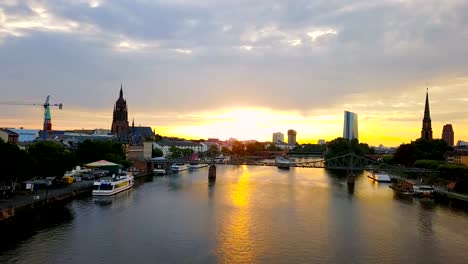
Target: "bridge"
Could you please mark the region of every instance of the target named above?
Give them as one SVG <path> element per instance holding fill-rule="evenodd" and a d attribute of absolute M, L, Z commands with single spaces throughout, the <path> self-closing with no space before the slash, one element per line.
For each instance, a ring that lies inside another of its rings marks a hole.
<path fill-rule="evenodd" d="M 436 171 L 418 168 L 406 167 L 390 165 L 384 163 L 351 153 L 340 156 L 327 159 L 325 159 L 300 162 L 291 162 L 289 167 L 314 168 L 322 168 L 334 170 L 358 171 L 367 170 L 375 170 L 391 172 L 408 172 L 431 173 L 436 173 Z M 226 163 L 220 163 L 218 164 L 235 165 L 264 166 L 277 166 L 277 162 L 273 161 L 244 159 L 242 160 L 233 160 Z M 167 160 L 158 162 L 169 164 L 185 161 L 175 160 Z M 208 161 L 201 161 L 197 162 L 192 162 L 190 163 L 205 164 L 212 164 Z"/>

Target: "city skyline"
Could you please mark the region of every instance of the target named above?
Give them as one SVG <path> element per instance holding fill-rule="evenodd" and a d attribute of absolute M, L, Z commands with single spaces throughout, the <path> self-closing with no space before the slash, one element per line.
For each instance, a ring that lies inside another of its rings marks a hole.
<path fill-rule="evenodd" d="M 468 63 L 464 59 L 468 53 L 465 43 L 468 38 L 467 22 L 463 15 L 468 5 L 462 1 L 439 2 L 389 1 L 366 3 L 351 1 L 345 4 L 320 2 L 296 5 L 274 1 L 242 2 L 184 1 L 122 2 L 100 1 L 7 1 L 0 3 L 0 55 L 5 63 L 0 66 L 2 85 L 2 101 L 25 102 L 42 102 L 47 95 L 64 104 L 64 111 L 52 110 L 53 129 L 110 128 L 112 120 L 112 107 L 121 82 L 129 105 L 129 119 L 135 119 L 136 125 L 152 126 L 159 134 L 192 138 L 208 137 L 269 140 L 274 131 L 298 130 L 298 143 L 315 142 L 319 139 L 331 140 L 342 135 L 342 112 L 346 109 L 360 114 L 360 141 L 375 145 L 395 146 L 419 138 L 424 109 L 424 89 L 429 86 L 433 138 L 441 138 L 443 125 L 451 123 L 455 131 L 455 140 L 468 140 L 468 120 L 466 91 L 468 87 Z M 42 128 L 41 108 L 0 105 L 0 127 Z"/>

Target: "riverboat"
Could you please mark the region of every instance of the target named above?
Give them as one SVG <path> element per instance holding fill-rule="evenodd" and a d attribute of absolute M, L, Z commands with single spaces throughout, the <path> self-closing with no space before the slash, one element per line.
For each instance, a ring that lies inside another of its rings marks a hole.
<path fill-rule="evenodd" d="M 153 173 L 156 175 L 164 175 L 166 174 L 166 170 L 164 169 L 153 169 Z"/>
<path fill-rule="evenodd" d="M 109 196 L 114 195 L 125 190 L 132 188 L 134 181 L 134 177 L 126 172 L 122 172 L 117 175 L 113 175 L 112 177 L 108 178 L 103 178 L 99 179 L 94 182 L 94 188 L 91 195 L 98 196 Z"/>
<path fill-rule="evenodd" d="M 192 170 L 198 169 L 201 168 L 206 167 L 209 165 L 207 164 L 201 164 L 193 163 L 189 165 L 189 169 Z"/>
<path fill-rule="evenodd" d="M 414 187 L 413 185 L 414 194 L 415 196 L 422 197 L 432 197 L 434 193 L 434 187 L 426 185 L 415 185 Z"/>
<path fill-rule="evenodd" d="M 189 170 L 190 167 L 189 164 L 180 163 L 176 163 L 172 165 L 171 168 L 172 171 L 177 172 L 188 170 Z"/>
<path fill-rule="evenodd" d="M 281 156 L 279 156 L 275 158 L 275 160 L 276 166 L 280 169 L 289 169 L 294 163 L 295 162 L 291 160 Z"/>
<path fill-rule="evenodd" d="M 380 172 L 376 172 L 372 171 L 366 176 L 369 178 L 375 181 L 379 182 L 383 182 L 390 183 L 392 181 L 391 178 L 388 174 Z"/>
<path fill-rule="evenodd" d="M 390 186 L 389 187 L 393 189 L 397 194 L 404 195 L 414 195 L 414 187 L 413 189 L 414 184 L 413 183 L 403 179 L 395 179 L 397 178 L 393 179 Z"/>

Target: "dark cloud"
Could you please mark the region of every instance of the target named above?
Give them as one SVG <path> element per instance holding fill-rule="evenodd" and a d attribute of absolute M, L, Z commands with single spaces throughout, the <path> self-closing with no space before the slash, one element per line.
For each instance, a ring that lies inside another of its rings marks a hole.
<path fill-rule="evenodd" d="M 395 92 L 407 89 L 409 84 L 438 78 L 455 73 L 466 73 L 468 69 L 468 57 L 467 3 L 455 1 L 448 3 L 436 1 L 378 1 L 372 4 L 353 1 L 292 1 L 196 1 L 106 1 L 94 9 L 84 1 L 48 1 L 46 6 L 48 14 L 56 18 L 46 23 L 65 23 L 72 21 L 78 23 L 80 27 L 62 31 L 45 27 L 17 28 L 24 36 L 0 35 L 0 75 L 6 87 L 12 87 L 3 94 L 10 98 L 40 98 L 49 93 L 73 105 L 92 108 L 110 108 L 122 81 L 131 108 L 141 111 L 174 110 L 183 111 L 235 106 L 258 106 L 276 109 L 313 109 L 345 102 L 346 95 L 371 91 Z M 0 6 L 7 17 L 31 18 L 36 14 L 24 3 L 18 6 Z M 313 40 L 308 33 L 314 31 L 326 32 L 334 29 L 337 34 L 324 34 Z M 301 44 L 292 46 L 298 39 Z"/>

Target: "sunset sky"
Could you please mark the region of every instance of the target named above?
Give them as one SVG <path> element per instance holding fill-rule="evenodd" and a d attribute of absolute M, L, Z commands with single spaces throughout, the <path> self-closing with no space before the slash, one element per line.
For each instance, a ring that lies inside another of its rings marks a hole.
<path fill-rule="evenodd" d="M 270 140 L 273 132 L 296 129 L 298 142 L 315 142 L 319 139 L 331 140 L 342 135 L 344 109 L 359 114 L 360 140 L 375 145 L 395 146 L 419 138 L 421 129 L 426 88 L 429 88 L 434 137 L 440 138 L 443 124 L 453 123 L 456 140 L 468 140 L 468 1 L 454 0 L 447 1 L 415 0 L 340 1 L 208 0 L 62 0 L 39 1 L 1 0 L 0 5 L 0 102 L 42 102 L 48 94 L 52 101 L 64 103 L 64 110 L 52 109 L 53 129 L 110 128 L 113 108 L 122 82 L 129 109 L 129 119 L 135 118 L 135 125 L 153 126 L 160 135 L 193 138 L 227 138 Z M 0 105 L 0 127 L 42 128 L 42 113 L 40 107 Z"/>

